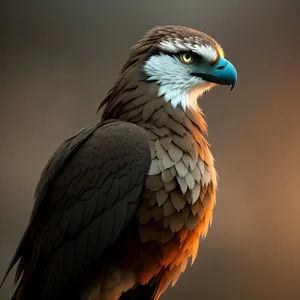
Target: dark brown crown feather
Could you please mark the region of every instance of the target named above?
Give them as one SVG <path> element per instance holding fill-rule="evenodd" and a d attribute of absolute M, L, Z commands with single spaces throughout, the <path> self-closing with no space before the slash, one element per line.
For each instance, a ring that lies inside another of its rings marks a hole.
<path fill-rule="evenodd" d="M 157 26 L 150 29 L 131 49 L 129 57 L 121 70 L 119 78 L 104 100 L 99 106 L 98 110 L 107 104 L 115 106 L 117 103 L 113 104 L 114 100 L 122 91 L 125 86 L 129 84 L 131 80 L 140 78 L 141 82 L 144 78 L 144 75 L 142 71 L 142 66 L 147 58 L 156 53 L 161 51 L 158 43 L 165 41 L 179 41 L 191 43 L 211 45 L 217 49 L 221 49 L 219 45 L 213 38 L 206 34 L 197 30 L 183 26 L 169 25 Z"/>
<path fill-rule="evenodd" d="M 121 73 L 122 73 L 131 65 L 136 62 L 141 55 L 150 56 L 159 51 L 159 43 L 163 41 L 176 41 L 180 40 L 183 42 L 190 42 L 200 44 L 207 44 L 212 46 L 218 49 L 220 47 L 216 41 L 211 37 L 204 33 L 194 29 L 182 26 L 167 25 L 165 26 L 158 26 L 154 27 L 147 32 L 144 37 L 137 42 L 131 49 L 130 56 L 128 60 L 122 68 Z"/>

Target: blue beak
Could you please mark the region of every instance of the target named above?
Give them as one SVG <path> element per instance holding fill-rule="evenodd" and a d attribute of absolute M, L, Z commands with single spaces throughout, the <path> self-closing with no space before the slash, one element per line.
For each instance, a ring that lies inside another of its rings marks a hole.
<path fill-rule="evenodd" d="M 201 78 L 206 81 L 211 82 L 222 85 L 226 85 L 231 86 L 231 90 L 233 89 L 236 83 L 237 79 L 237 74 L 236 70 L 232 64 L 227 60 L 224 58 L 220 57 L 217 63 L 209 67 L 206 72 L 195 72 L 191 75 L 196 76 Z"/>

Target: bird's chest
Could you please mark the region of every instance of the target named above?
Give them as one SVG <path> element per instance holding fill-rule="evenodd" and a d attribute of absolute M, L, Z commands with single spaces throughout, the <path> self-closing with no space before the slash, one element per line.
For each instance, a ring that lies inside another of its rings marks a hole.
<path fill-rule="evenodd" d="M 211 179 L 211 173 L 207 164 L 201 158 L 199 154 L 195 159 L 189 154 L 176 145 L 171 136 L 156 139 L 151 141 L 152 164 L 147 178 L 145 183 L 145 187 L 140 204 L 137 210 L 136 215 L 139 221 L 139 235 L 142 243 L 157 243 L 160 252 L 155 260 L 159 260 L 159 264 L 151 263 L 151 268 L 159 268 L 151 271 L 156 274 L 161 266 L 174 269 L 175 266 L 181 266 L 181 270 L 186 265 L 188 257 L 192 255 L 196 255 L 200 236 L 206 234 L 214 203 L 214 190 Z"/>
<path fill-rule="evenodd" d="M 161 243 L 165 243 L 172 236 L 185 227 L 191 230 L 195 229 L 197 225 L 201 220 L 205 211 L 206 201 L 209 201 L 207 191 L 211 182 L 211 178 L 209 168 L 199 156 L 195 159 L 190 155 L 186 153 L 172 141 L 172 137 L 162 137 L 151 142 L 152 163 L 146 181 L 141 203 L 137 211 L 137 215 L 141 226 L 141 237 L 143 241 L 152 240 L 156 240 Z M 170 234 L 160 234 L 152 230 L 147 230 L 147 235 L 142 232 L 147 227 L 154 226 L 158 227 L 158 223 L 162 226 L 158 232 L 162 233 L 166 230 Z"/>

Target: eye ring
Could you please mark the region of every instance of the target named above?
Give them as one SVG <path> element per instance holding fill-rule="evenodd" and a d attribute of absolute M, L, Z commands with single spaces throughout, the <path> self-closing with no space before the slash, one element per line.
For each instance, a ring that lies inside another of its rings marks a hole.
<path fill-rule="evenodd" d="M 181 53 L 180 56 L 179 55 L 181 61 L 186 64 L 191 64 L 194 60 L 194 58 L 192 54 L 187 52 L 183 52 L 185 53 Z"/>

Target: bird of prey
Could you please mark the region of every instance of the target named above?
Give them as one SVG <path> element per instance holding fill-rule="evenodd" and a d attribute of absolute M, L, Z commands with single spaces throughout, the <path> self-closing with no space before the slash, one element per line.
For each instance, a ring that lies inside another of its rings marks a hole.
<path fill-rule="evenodd" d="M 235 68 L 224 56 L 221 46 L 211 37 L 202 32 L 182 26 L 157 26 L 148 31 L 144 37 L 133 46 L 129 58 L 121 70 L 119 78 L 100 106 L 104 109 L 100 122 L 81 130 L 64 141 L 50 159 L 43 171 L 35 193 L 35 203 L 29 224 L 11 262 L 7 272 L 19 261 L 15 281 L 20 280 L 12 300 L 36 299 L 45 300 L 118 300 L 158 300 L 169 285 L 174 285 L 182 272 L 186 269 L 190 257 L 195 260 L 200 239 L 205 237 L 212 219 L 212 213 L 216 198 L 217 178 L 210 147 L 205 138 L 207 127 L 202 110 L 198 107 L 197 98 L 215 85 L 234 86 L 238 77 Z"/>

